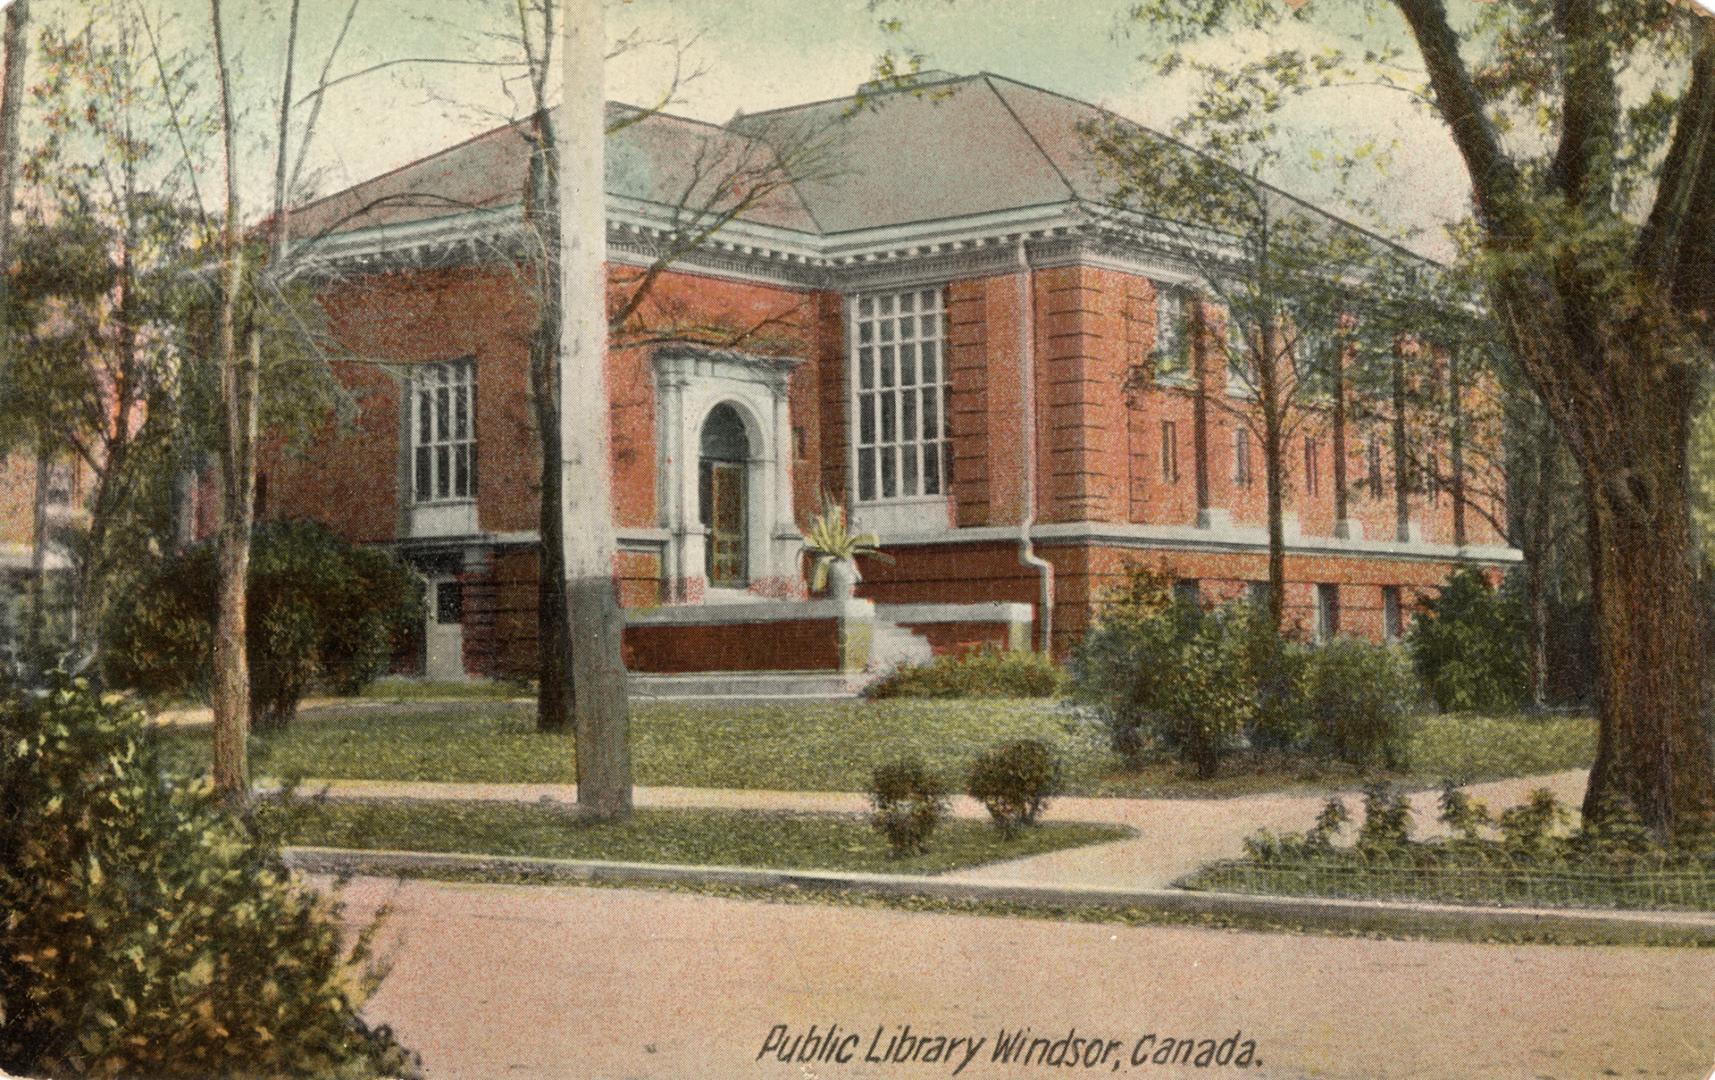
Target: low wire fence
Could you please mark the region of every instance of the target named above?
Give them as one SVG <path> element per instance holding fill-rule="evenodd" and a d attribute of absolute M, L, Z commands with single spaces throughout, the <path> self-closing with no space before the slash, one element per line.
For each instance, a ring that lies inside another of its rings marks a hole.
<path fill-rule="evenodd" d="M 1371 856 L 1363 861 L 1295 862 L 1230 861 L 1208 865 L 1179 882 L 1184 888 L 1252 894 L 1400 900 L 1481 905 L 1715 911 L 1715 867 L 1605 869 L 1525 862 L 1486 862 L 1480 865 L 1436 863 Z"/>

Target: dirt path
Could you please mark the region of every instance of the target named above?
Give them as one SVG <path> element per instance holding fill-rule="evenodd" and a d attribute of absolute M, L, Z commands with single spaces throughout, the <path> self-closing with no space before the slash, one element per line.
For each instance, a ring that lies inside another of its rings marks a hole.
<path fill-rule="evenodd" d="M 880 1027 L 879 1053 L 903 1024 L 914 1034 L 987 1039 L 963 1077 L 979 1080 L 1090 1072 L 992 1061 L 997 1030 L 1030 1027 L 1032 1036 L 1115 1039 L 1121 1049 L 1094 1072 L 1166 1077 L 1230 1074 L 1225 1070 L 1129 1064 L 1143 1037 L 1255 1040 L 1254 1077 L 1443 1080 L 1623 1077 L 1701 1078 L 1715 1063 L 1715 953 L 1694 950 L 1493 946 L 1097 925 L 766 903 L 633 890 L 395 883 L 361 877 L 346 892 L 354 918 L 386 900 L 395 969 L 368 1011 L 424 1054 L 431 1080 L 474 1078 L 900 1080 L 954 1075 L 942 1063 L 865 1063 L 864 1054 Z M 859 1035 L 851 1062 L 789 1063 L 757 1058 L 772 1028 L 783 1023 L 792 1035 L 831 1026 Z"/>

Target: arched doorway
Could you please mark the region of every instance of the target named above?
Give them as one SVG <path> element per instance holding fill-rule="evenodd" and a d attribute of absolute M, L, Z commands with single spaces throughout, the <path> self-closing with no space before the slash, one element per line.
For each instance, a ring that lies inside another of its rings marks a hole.
<path fill-rule="evenodd" d="M 750 456 L 749 441 L 742 418 L 731 404 L 723 403 L 715 406 L 704 420 L 700 438 L 699 484 L 700 522 L 706 528 L 705 569 L 709 586 L 719 588 L 742 588 L 747 585 L 749 541 L 747 523 L 749 516 L 747 475 Z"/>

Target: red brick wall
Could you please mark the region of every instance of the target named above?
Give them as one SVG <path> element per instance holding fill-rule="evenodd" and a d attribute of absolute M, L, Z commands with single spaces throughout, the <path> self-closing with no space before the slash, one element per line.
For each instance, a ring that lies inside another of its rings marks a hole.
<path fill-rule="evenodd" d="M 400 519 L 400 382 L 376 361 L 402 365 L 475 356 L 477 373 L 478 516 L 481 529 L 492 532 L 530 531 L 538 524 L 539 452 L 528 382 L 528 345 L 535 312 L 524 283 L 507 268 L 467 268 L 375 274 L 341 285 L 322 296 L 333 336 L 361 361 L 336 364 L 336 373 L 356 399 L 360 414 L 350 426 L 332 426 L 293 453 L 275 449 L 265 457 L 270 514 L 315 517 L 356 541 L 384 541 L 396 537 Z M 821 431 L 824 370 L 844 362 L 838 298 L 673 271 L 660 277 L 641 313 L 641 332 L 656 333 L 671 327 L 732 335 L 767 324 L 738 347 L 806 358 L 792 375 L 788 389 L 796 431 L 793 440 L 795 499 L 802 515 L 814 509 L 822 473 Z M 648 528 L 657 524 L 655 406 L 648 347 L 615 347 L 608 355 L 616 525 Z"/>
<path fill-rule="evenodd" d="M 0 548 L 12 546 L 27 547 L 33 543 L 36 467 L 35 455 L 18 452 L 0 458 Z"/>
<path fill-rule="evenodd" d="M 910 622 L 902 624 L 929 643 L 934 656 L 962 654 L 987 647 L 1002 650 L 1008 649 L 1010 644 L 1010 624 L 1003 622 L 979 623 L 975 622 L 923 623 Z"/>
<path fill-rule="evenodd" d="M 1035 550 L 1054 567 L 1053 639 L 1055 655 L 1065 655 L 1083 634 L 1106 589 L 1122 583 L 1129 563 L 1162 569 L 1169 577 L 1199 579 L 1203 598 L 1214 603 L 1243 595 L 1249 582 L 1267 580 L 1266 553 L 1242 554 L 1161 552 L 1131 548 L 1039 543 Z M 897 560 L 891 565 L 866 561 L 857 594 L 882 604 L 1006 601 L 1038 604 L 1040 580 L 1034 571 L 1018 562 L 1018 546 L 1007 541 L 951 545 L 893 546 L 888 551 Z M 1339 583 L 1342 631 L 1379 639 L 1382 635 L 1382 586 L 1402 586 L 1402 608 L 1408 615 L 1418 597 L 1432 594 L 1454 567 L 1451 563 L 1366 558 L 1293 555 L 1287 558 L 1286 624 L 1308 632 L 1314 623 L 1316 583 Z"/>
<path fill-rule="evenodd" d="M 831 619 L 810 619 L 773 622 L 761 625 L 687 626 L 628 626 L 624 633 L 624 653 L 627 670 L 643 673 L 681 673 L 705 671 L 834 671 L 840 667 L 838 620 Z"/>
<path fill-rule="evenodd" d="M 331 334 L 358 360 L 335 364 L 335 373 L 355 399 L 359 414 L 350 425 L 329 426 L 297 451 L 267 453 L 261 466 L 269 475 L 269 516 L 302 516 L 321 520 L 354 541 L 385 541 L 397 537 L 400 520 L 401 374 L 380 367 L 475 357 L 479 522 L 485 530 L 504 531 L 534 528 L 538 450 L 528 400 L 528 337 L 535 315 L 515 274 L 503 268 L 459 268 L 368 275 L 322 295 Z"/>
<path fill-rule="evenodd" d="M 952 489 L 958 526 L 1016 523 L 1022 520 L 1024 480 L 1019 433 L 1023 415 L 1019 372 L 1022 325 L 1019 301 L 1020 280 L 1016 275 L 953 282 L 947 290 L 948 354 L 951 385 L 948 422 L 954 460 Z"/>

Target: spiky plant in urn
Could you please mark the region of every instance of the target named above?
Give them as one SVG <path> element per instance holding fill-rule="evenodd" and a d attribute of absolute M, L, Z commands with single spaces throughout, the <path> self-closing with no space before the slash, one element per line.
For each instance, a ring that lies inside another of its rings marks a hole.
<path fill-rule="evenodd" d="M 829 493 L 822 494 L 822 510 L 810 523 L 804 534 L 803 551 L 811 556 L 810 580 L 811 592 L 818 593 L 826 589 L 828 598 L 842 601 L 851 599 L 855 585 L 862 578 L 855 561 L 859 556 L 878 559 L 891 564 L 895 560 L 879 549 L 879 538 L 873 533 L 852 534 L 849 530 L 845 510 Z"/>

